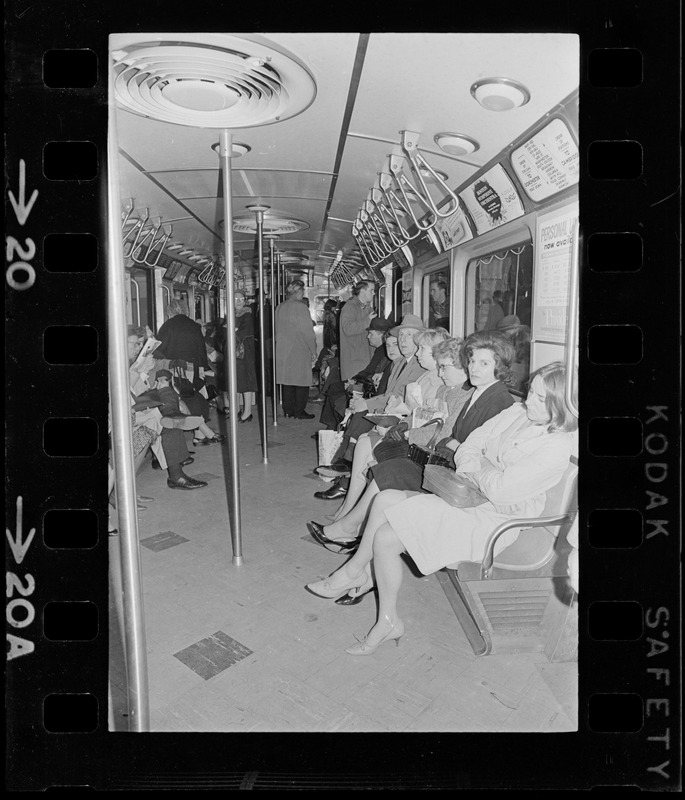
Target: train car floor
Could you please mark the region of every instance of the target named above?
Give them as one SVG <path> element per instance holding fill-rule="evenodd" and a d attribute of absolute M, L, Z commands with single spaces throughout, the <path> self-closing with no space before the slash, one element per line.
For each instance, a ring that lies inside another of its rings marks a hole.
<path fill-rule="evenodd" d="M 336 502 L 317 500 L 312 494 L 326 485 L 312 472 L 317 463 L 316 443 L 310 436 L 321 428 L 319 422 L 279 418 L 275 427 L 268 408 L 268 464 L 263 463 L 257 414 L 251 423 L 238 425 L 243 565 L 234 567 L 229 517 L 230 465 L 227 446 L 197 447 L 188 475 L 208 481 L 207 487 L 189 492 L 168 489 L 165 472 L 144 465 L 137 475 L 137 492 L 153 498 L 138 515 L 149 692 L 151 731 L 282 732 L 572 731 L 576 729 L 577 663 L 549 663 L 542 653 L 475 657 L 435 576 L 422 576 L 407 560 L 400 602 L 406 633 L 397 647 L 387 643 L 368 658 L 353 658 L 344 652 L 376 622 L 376 600 L 372 593 L 356 606 L 341 606 L 306 592 L 304 585 L 335 570 L 345 558 L 323 549 L 309 535 L 304 523 L 312 519 L 321 521 L 337 507 Z M 126 675 L 117 607 L 110 602 L 110 730 L 127 730 Z M 110 537 L 111 582 L 117 586 L 118 536 Z M 222 418 L 211 425 L 227 433 L 227 421 Z"/>

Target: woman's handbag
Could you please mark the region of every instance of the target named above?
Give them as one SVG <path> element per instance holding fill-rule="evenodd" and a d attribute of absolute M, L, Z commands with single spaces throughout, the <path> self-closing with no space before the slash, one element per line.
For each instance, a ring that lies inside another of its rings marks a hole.
<path fill-rule="evenodd" d="M 443 466 L 429 464 L 424 469 L 422 488 L 438 496 L 450 505 L 459 508 L 476 507 L 488 502 L 488 498 L 480 491 L 476 485 L 463 475 Z"/>
<path fill-rule="evenodd" d="M 436 451 L 434 446 L 438 438 L 445 421 L 441 418 L 437 418 L 422 426 L 424 428 L 431 424 L 436 424 L 436 431 L 426 446 L 411 444 L 407 454 L 410 459 L 421 466 L 432 465 L 440 465 L 444 467 L 449 467 L 451 463 L 449 459 Z"/>
<path fill-rule="evenodd" d="M 244 342 L 236 340 L 235 353 L 237 359 L 243 359 L 245 355 L 245 349 Z"/>
<path fill-rule="evenodd" d="M 179 367 L 175 367 L 175 376 L 173 380 L 174 386 L 177 390 L 180 396 L 185 399 L 195 396 L 196 392 L 192 382 L 186 377 L 184 371 Z"/>

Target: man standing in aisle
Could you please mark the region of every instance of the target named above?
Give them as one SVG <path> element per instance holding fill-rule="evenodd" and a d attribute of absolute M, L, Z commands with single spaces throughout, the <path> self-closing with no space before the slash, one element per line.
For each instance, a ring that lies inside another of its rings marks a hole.
<path fill-rule="evenodd" d="M 363 279 L 352 288 L 353 295 L 345 304 L 340 312 L 339 331 L 340 340 L 339 344 L 341 379 L 347 381 L 366 367 L 373 354 L 373 349 L 367 339 L 367 333 L 371 319 L 378 315 L 373 309 L 374 283 Z"/>
<path fill-rule="evenodd" d="M 315 415 L 305 411 L 312 379 L 312 367 L 316 358 L 316 339 L 312 324 L 312 320 L 307 307 L 302 301 L 304 296 L 304 283 L 300 280 L 291 280 L 286 287 L 286 300 L 278 305 L 275 311 L 276 355 L 276 374 L 277 382 L 282 385 L 282 400 L 284 416 L 298 419 L 313 419 Z"/>

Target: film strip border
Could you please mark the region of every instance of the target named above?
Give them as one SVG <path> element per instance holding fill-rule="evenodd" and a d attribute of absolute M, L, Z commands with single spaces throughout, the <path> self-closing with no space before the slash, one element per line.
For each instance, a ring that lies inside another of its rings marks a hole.
<path fill-rule="evenodd" d="M 680 786 L 680 545 L 679 384 L 680 343 L 679 184 L 679 3 L 618 5 L 600 0 L 561 25 L 581 36 L 581 317 L 579 347 L 581 427 L 580 622 L 580 731 L 563 742 L 537 742 L 534 761 L 521 756 L 514 741 L 510 757 L 500 751 L 497 770 L 466 770 L 462 785 L 572 787 L 616 785 L 666 791 Z M 163 746 L 158 737 L 113 737 L 107 735 L 107 559 L 106 512 L 107 439 L 106 228 L 107 33 L 135 24 L 104 9 L 86 21 L 60 5 L 25 7 L 15 0 L 7 4 L 8 77 L 6 149 L 7 603 L 8 786 L 17 789 L 89 784 L 99 789 L 122 788 L 134 757 L 155 757 Z M 293 785 L 290 755 L 252 736 L 248 748 L 233 751 L 239 789 L 258 784 L 254 763 L 285 776 L 284 785 Z M 211 760 L 225 754 L 220 739 L 205 738 L 202 753 L 193 745 L 174 752 L 173 786 L 195 769 L 211 774 Z M 454 743 L 431 740 L 432 787 L 453 786 Z M 160 19 L 138 8 L 135 26 L 159 31 Z M 478 766 L 481 739 L 477 749 L 461 739 L 458 746 Z M 253 756 L 259 745 L 269 748 L 269 760 Z M 312 777 L 298 773 L 299 787 L 311 785 Z M 217 21 L 208 13 L 206 27 L 213 29 Z"/>

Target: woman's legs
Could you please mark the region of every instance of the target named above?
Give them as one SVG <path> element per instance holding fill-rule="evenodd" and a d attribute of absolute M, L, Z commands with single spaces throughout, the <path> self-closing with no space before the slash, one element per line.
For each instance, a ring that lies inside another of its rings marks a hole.
<path fill-rule="evenodd" d="M 336 517 L 340 519 L 351 511 L 355 506 L 366 488 L 367 482 L 365 471 L 372 457 L 375 442 L 367 435 L 361 435 L 355 447 L 348 491 L 344 501 Z"/>
<path fill-rule="evenodd" d="M 243 401 L 243 407 L 241 415 L 243 419 L 247 418 L 252 412 L 252 406 L 254 402 L 255 392 L 246 392 L 241 394 Z"/>
<path fill-rule="evenodd" d="M 360 527 L 363 523 L 370 505 L 379 492 L 377 484 L 373 481 L 371 481 L 357 503 L 348 514 L 339 518 L 330 525 L 324 527 L 324 533 L 329 539 L 345 541 L 349 541 L 357 537 Z"/>
<path fill-rule="evenodd" d="M 370 511 L 368 520 L 365 526 L 359 547 L 352 557 L 341 567 L 331 575 L 327 581 L 331 589 L 348 584 L 350 580 L 359 577 L 367 568 L 374 556 L 374 540 L 379 529 L 387 525 L 387 519 L 385 515 L 385 509 L 403 502 L 406 498 L 405 492 L 397 490 L 386 490 L 376 496 Z M 392 566 L 389 573 L 390 579 L 389 586 L 392 591 Z"/>

